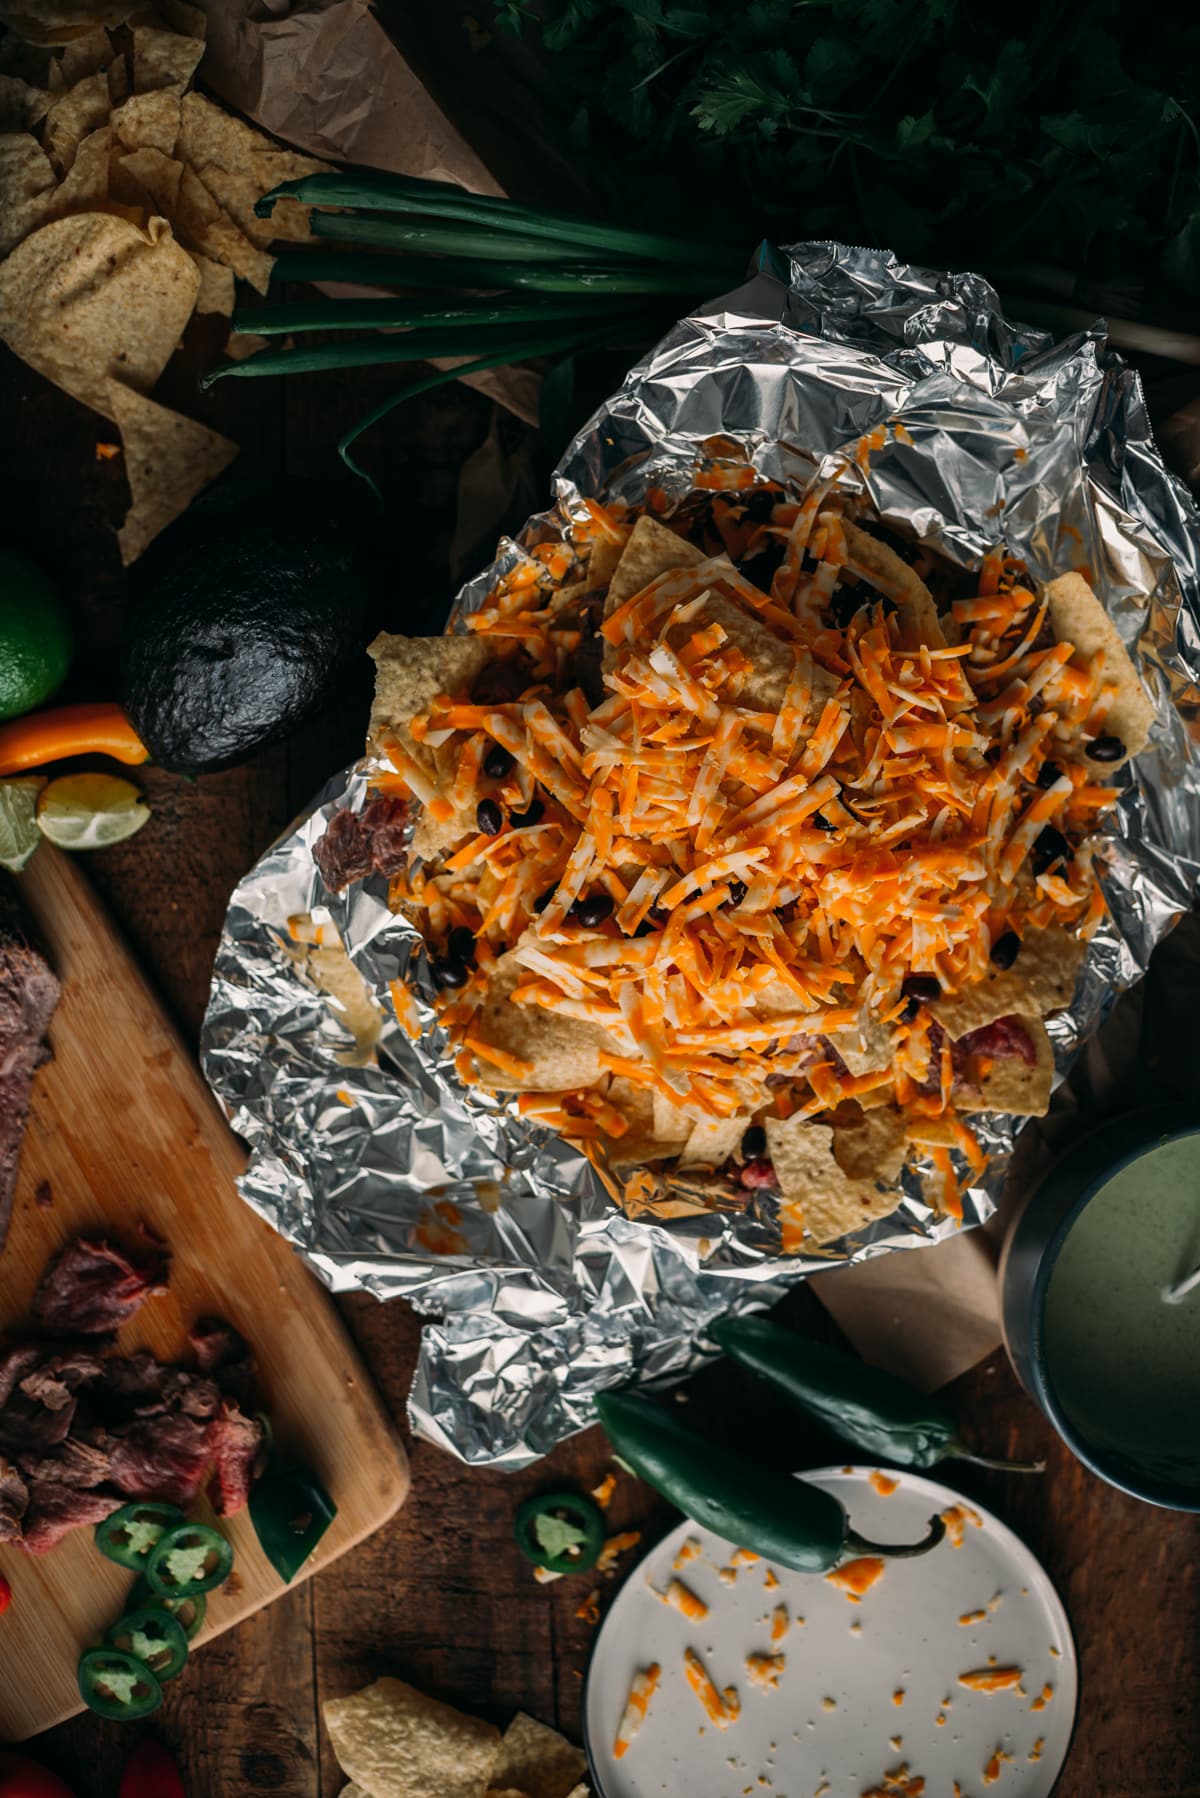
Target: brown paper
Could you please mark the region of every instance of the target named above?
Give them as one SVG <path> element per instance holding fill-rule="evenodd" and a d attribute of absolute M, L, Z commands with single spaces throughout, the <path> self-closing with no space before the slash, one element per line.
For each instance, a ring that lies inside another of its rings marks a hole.
<path fill-rule="evenodd" d="M 437 180 L 458 182 L 478 193 L 499 194 L 498 184 L 418 80 L 364 0 L 297 0 L 267 9 L 250 0 L 207 0 L 208 36 L 200 79 L 226 102 L 276 136 L 317 156 Z"/>

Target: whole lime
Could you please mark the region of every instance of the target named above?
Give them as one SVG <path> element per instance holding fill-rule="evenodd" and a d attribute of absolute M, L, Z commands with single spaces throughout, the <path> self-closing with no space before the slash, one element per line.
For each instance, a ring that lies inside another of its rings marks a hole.
<path fill-rule="evenodd" d="M 68 672 L 72 648 L 72 632 L 60 599 L 46 574 L 34 561 L 18 551 L 0 549 L 0 720 L 12 719 L 38 706 L 58 688 Z"/>

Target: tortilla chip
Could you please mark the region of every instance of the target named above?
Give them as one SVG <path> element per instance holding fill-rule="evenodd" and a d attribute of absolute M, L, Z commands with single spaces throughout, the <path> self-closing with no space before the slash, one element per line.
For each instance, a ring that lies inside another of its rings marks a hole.
<path fill-rule="evenodd" d="M 103 72 L 97 71 L 76 84 L 52 104 L 46 114 L 43 132 L 43 143 L 57 171 L 64 176 L 69 172 L 79 145 L 83 138 L 106 123 L 111 112 L 107 78 Z"/>
<path fill-rule="evenodd" d="M 699 1122 L 694 1124 L 679 1159 L 680 1169 L 697 1168 L 716 1169 L 724 1165 L 737 1151 L 746 1130 L 753 1121 L 751 1115 L 736 1115 L 729 1118 Z"/>
<path fill-rule="evenodd" d="M 204 53 L 204 39 L 155 28 L 138 26 L 133 29 L 133 87 L 135 96 L 161 89 L 177 88 L 181 92 L 192 77 Z"/>
<path fill-rule="evenodd" d="M 123 191 L 118 185 L 118 196 L 125 199 L 126 191 L 149 206 L 150 210 L 170 219 L 177 207 L 184 165 L 156 149 L 148 147 L 123 154 L 115 160 L 116 176 L 110 163 L 110 178 L 117 184 L 122 181 L 128 184 Z M 198 258 L 188 251 L 201 276 L 197 297 L 197 306 L 203 293 L 205 277 Z M 233 279 L 231 271 L 222 270 L 232 289 Z"/>
<path fill-rule="evenodd" d="M 154 149 L 169 157 L 173 153 L 179 132 L 181 90 L 177 88 L 161 88 L 150 92 L 136 93 L 119 106 L 112 116 L 112 126 L 119 141 L 129 150 Z"/>
<path fill-rule="evenodd" d="M 573 1091 L 594 1087 L 606 1076 L 599 1055 L 614 1052 L 615 1039 L 600 1026 L 565 1016 L 539 1006 L 513 1004 L 510 996 L 516 986 L 531 977 L 511 951 L 500 957 L 486 998 L 471 1033 L 480 1040 L 530 1065 L 527 1073 L 517 1076 L 479 1059 L 481 1084 L 503 1092 Z"/>
<path fill-rule="evenodd" d="M 398 1679 L 384 1678 L 351 1697 L 326 1701 L 322 1713 L 338 1762 L 346 1774 L 376 1798 L 476 1798 L 484 1798 L 499 1749 L 500 1733 L 492 1726 L 429 1698 Z"/>
<path fill-rule="evenodd" d="M 30 44 L 44 47 L 66 45 L 89 38 L 100 26 L 118 26 L 124 23 L 134 9 L 134 0 L 81 0 L 76 4 L 43 4 L 41 0 L 19 0 L 13 11 L 4 13 L 4 21 L 10 31 Z"/>
<path fill-rule="evenodd" d="M 116 210 L 108 206 L 111 147 L 111 127 L 106 124 L 82 139 L 77 149 L 70 170 L 52 195 L 47 197 L 46 214 L 47 219 L 65 217 L 69 214 Z M 140 209 L 133 222 L 140 227 L 144 223 Z"/>
<path fill-rule="evenodd" d="M 108 69 L 113 62 L 124 60 L 114 48 L 107 30 L 100 27 L 66 45 L 60 60 L 60 66 L 67 88 L 72 87 L 89 76 Z"/>
<path fill-rule="evenodd" d="M 696 1115 L 683 1105 L 675 1104 L 655 1088 L 652 1094 L 652 1129 L 655 1140 L 665 1148 L 676 1149 L 687 1142 L 697 1121 Z"/>
<path fill-rule="evenodd" d="M 197 493 L 214 480 L 238 453 L 238 446 L 209 428 L 173 412 L 116 381 L 110 382 L 106 414 L 113 418 L 121 432 L 132 504 L 118 535 L 123 563 L 132 564 L 154 537 L 185 510 Z"/>
<path fill-rule="evenodd" d="M 981 1111 L 1009 1113 L 1014 1116 L 1044 1116 L 1049 1107 L 1054 1073 L 1053 1046 L 1041 1018 L 1023 1013 L 1016 1018 L 1031 1039 L 1037 1055 L 1036 1065 L 1032 1066 L 1016 1057 L 994 1059 L 979 1085 L 980 1098 L 977 1102 L 971 1099 L 969 1092 L 955 1090 L 954 1101 L 956 1108 L 965 1114 Z"/>
<path fill-rule="evenodd" d="M 176 221 L 180 236 L 193 248 L 233 269 L 236 274 L 249 281 L 261 293 L 267 292 L 273 259 L 251 243 L 218 204 L 191 167 L 184 166 Z"/>
<path fill-rule="evenodd" d="M 830 1038 L 839 1056 L 851 1074 L 856 1077 L 891 1067 L 894 1055 L 894 1034 L 892 1028 L 882 1023 L 870 1009 L 863 1006 L 856 1025 L 835 1034 L 831 1033 Z"/>
<path fill-rule="evenodd" d="M 0 133 L 24 133 L 45 116 L 52 102 L 52 96 L 48 90 L 33 86 L 20 77 L 0 73 Z"/>
<path fill-rule="evenodd" d="M 23 240 L 0 267 L 0 339 L 35 369 L 102 415 L 113 418 L 110 376 L 144 393 L 153 387 L 175 347 L 191 313 L 200 278 L 193 262 L 173 239 L 165 219 L 152 219 L 147 230 L 103 213 L 85 213 L 49 222 Z"/>
<path fill-rule="evenodd" d="M 605 616 L 609 615 L 627 600 L 644 589 L 653 580 L 663 573 L 692 566 L 704 560 L 704 553 L 645 513 L 637 521 L 621 554 L 610 583 L 605 605 Z"/>
<path fill-rule="evenodd" d="M 1105 718 L 1104 732 L 1119 737 L 1125 746 L 1125 754 L 1117 762 L 1102 764 L 1098 778 L 1145 748 L 1156 715 L 1153 704 L 1142 685 L 1133 662 L 1111 618 L 1086 580 L 1075 572 L 1053 579 L 1044 590 L 1057 640 L 1073 644 L 1077 655 L 1072 660 L 1085 664 L 1098 650 L 1103 652 L 1102 684 L 1114 686 L 1116 691 Z"/>
<path fill-rule="evenodd" d="M 794 1116 L 786 1120 L 765 1119 L 769 1153 L 783 1197 L 781 1212 L 785 1253 L 803 1249 L 823 1246 L 874 1220 L 889 1216 L 902 1197 L 894 1187 L 880 1191 L 873 1181 L 850 1178 L 843 1173 L 833 1155 L 834 1129 Z"/>
<path fill-rule="evenodd" d="M 236 118 L 203 94 L 191 90 L 182 98 L 179 152 L 197 170 L 211 163 L 235 173 L 249 167 L 257 153 L 276 148 L 274 141 L 252 126 Z"/>
<path fill-rule="evenodd" d="M 354 1049 L 337 1051 L 336 1058 L 341 1065 L 349 1067 L 365 1067 L 375 1061 L 375 1048 L 382 1029 L 382 1016 L 372 999 L 366 982 L 342 944 L 338 943 L 309 947 L 303 957 L 303 964 L 313 983 L 331 1000 L 331 1010 L 336 1022 L 354 1037 Z"/>
<path fill-rule="evenodd" d="M 528 1798 L 566 1798 L 586 1770 L 586 1756 L 555 1730 L 522 1713 L 511 1723 L 502 1740 L 498 1759 L 492 1773 L 493 1784 L 502 1788 L 506 1786 L 525 1793 Z"/>
<path fill-rule="evenodd" d="M 898 1108 L 889 1103 L 865 1112 L 852 1123 L 833 1126 L 833 1152 L 839 1167 L 852 1179 L 893 1184 L 898 1180 L 906 1157 L 906 1119 Z"/>
<path fill-rule="evenodd" d="M 53 168 L 34 136 L 24 133 L 0 134 L 0 256 L 6 255 L 45 219 L 47 202 L 55 190 L 55 177 Z"/>
<path fill-rule="evenodd" d="M 984 979 L 956 995 L 931 1003 L 930 1011 L 954 1041 L 1004 1016 L 1031 1013 L 1047 1016 L 1070 1005 L 1087 952 L 1087 945 L 1061 928 L 1029 929 L 1011 969 L 990 972 Z"/>
<path fill-rule="evenodd" d="M 932 595 L 915 571 L 888 545 L 844 518 L 843 525 L 850 558 L 870 576 L 879 576 L 881 589 L 894 598 L 899 607 L 897 621 L 900 644 L 906 648 L 915 648 L 922 644 L 932 647 L 946 647 L 946 639 Z"/>
<path fill-rule="evenodd" d="M 190 252 L 200 274 L 200 283 L 195 306 L 196 313 L 231 316 L 235 301 L 235 278 L 232 270 L 197 253 Z M 176 164 L 179 169 L 182 175 L 182 165 Z"/>
<path fill-rule="evenodd" d="M 407 738 L 406 726 L 412 718 L 426 711 L 440 693 L 464 699 L 493 655 L 486 639 L 474 633 L 419 639 L 382 632 L 367 647 L 376 664 L 376 685 L 369 725 L 369 740 L 377 745 L 386 729 Z"/>
<path fill-rule="evenodd" d="M 233 173 L 211 163 L 200 166 L 198 172 L 205 185 L 247 238 L 261 250 L 277 239 L 304 242 L 314 241 L 309 223 L 310 208 L 292 199 L 282 199 L 276 203 L 268 220 L 258 217 L 254 210 L 255 202 L 275 184 L 271 179 L 265 179 L 256 172 L 258 158 L 254 166 Z"/>
<path fill-rule="evenodd" d="M 706 623 L 716 622 L 724 630 L 728 643 L 740 651 L 752 665 L 737 691 L 738 704 L 755 710 L 777 712 L 783 700 L 794 665 L 792 649 L 748 610 L 712 590 L 706 593 L 703 613 L 684 625 L 677 626 L 668 632 L 668 643 L 677 648 Z"/>
<path fill-rule="evenodd" d="M 342 1788 L 338 1798 L 372 1798 L 365 1788 L 354 1783 L 350 1783 Z"/>

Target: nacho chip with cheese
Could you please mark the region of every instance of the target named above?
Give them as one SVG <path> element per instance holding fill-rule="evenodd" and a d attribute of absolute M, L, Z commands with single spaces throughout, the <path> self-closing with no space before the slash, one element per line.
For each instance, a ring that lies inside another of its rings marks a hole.
<path fill-rule="evenodd" d="M 929 574 L 945 610 L 850 482 L 830 473 L 791 494 L 725 452 L 697 468 L 695 490 L 675 502 L 652 489 L 642 510 L 587 502 L 517 554 L 460 634 L 430 641 L 380 636 L 370 738 L 377 788 L 412 819 L 412 850 L 390 898 L 421 930 L 429 949 L 439 1012 L 464 1083 L 518 1095 L 518 1111 L 575 1141 L 630 1216 L 669 1217 L 742 1206 L 777 1224 L 782 1252 L 809 1254 L 891 1213 L 914 1173 L 935 1205 L 961 1216 L 960 1186 L 986 1164 L 970 1119 L 981 1111 L 1040 1116 L 1050 1099 L 1054 1053 L 1043 1019 L 1070 1004 L 1090 936 L 1105 913 L 1090 843 L 1115 794 L 1106 770 L 1143 743 L 1151 708 L 1122 643 L 1076 576 L 1040 589 L 1001 547 L 984 558 L 973 597 Z"/>

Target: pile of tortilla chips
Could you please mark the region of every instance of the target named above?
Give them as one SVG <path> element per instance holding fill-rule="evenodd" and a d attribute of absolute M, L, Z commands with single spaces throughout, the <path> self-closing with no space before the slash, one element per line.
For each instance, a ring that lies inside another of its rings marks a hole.
<path fill-rule="evenodd" d="M 234 458 L 237 446 L 216 432 L 157 404 L 149 396 L 193 312 L 232 314 L 237 278 L 265 292 L 273 262 L 265 247 L 272 237 L 307 236 L 307 212 L 291 201 L 278 206 L 268 236 L 252 211 L 255 199 L 274 184 L 327 166 L 278 146 L 189 87 L 204 50 L 205 15 L 185 0 L 124 4 L 95 0 L 22 0 L 4 15 L 9 32 L 0 44 L 0 279 L 0 338 L 34 368 L 116 425 L 122 440 L 132 503 L 119 537 L 126 564 Z M 258 343 L 243 335 L 231 340 L 230 354 L 250 354 Z"/>
<path fill-rule="evenodd" d="M 515 1095 L 518 1111 L 575 1142 L 629 1214 L 760 1208 L 785 1253 L 810 1252 L 896 1210 L 907 1168 L 940 1210 L 961 1217 L 961 1180 L 985 1166 L 970 1114 L 1045 1112 L 1055 1064 L 1044 1019 L 1067 1006 L 1104 903 L 1093 863 L 1094 831 L 1116 796 L 1111 773 L 1145 746 L 1153 710 L 1117 633 L 1079 572 L 1039 585 L 999 546 L 973 575 L 940 564 L 868 515 L 855 475 L 873 444 L 862 442 L 837 473 L 796 494 L 758 478 L 742 458 L 710 449 L 681 502 L 651 488 L 641 514 L 591 503 L 561 519 L 561 534 L 527 546 L 459 636 L 419 642 L 384 635 L 372 647 L 379 673 L 370 729 L 375 789 L 416 815 L 408 861 L 393 877 L 390 903 L 418 926 L 431 952 L 438 1011 L 464 1082 Z M 354 822 L 345 814 L 315 851 L 327 879 L 353 878 Z M 415 1035 L 419 1012 L 401 988 L 396 1012 Z"/>
<path fill-rule="evenodd" d="M 349 1698 L 326 1701 L 322 1710 L 339 1764 L 353 1783 L 343 1788 L 341 1798 L 477 1798 L 589 1798 L 583 1779 L 586 1757 L 552 1729 L 521 1713 L 502 1736 L 496 1728 L 428 1697 L 397 1679 L 384 1678 Z"/>

